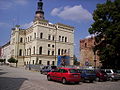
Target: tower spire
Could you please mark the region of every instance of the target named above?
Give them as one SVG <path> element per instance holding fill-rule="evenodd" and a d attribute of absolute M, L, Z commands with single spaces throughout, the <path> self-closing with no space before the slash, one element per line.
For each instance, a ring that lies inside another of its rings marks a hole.
<path fill-rule="evenodd" d="M 37 11 L 35 13 L 35 22 L 36 20 L 40 20 L 44 19 L 44 13 L 43 8 L 43 4 L 42 0 L 39 0 L 37 4 Z"/>

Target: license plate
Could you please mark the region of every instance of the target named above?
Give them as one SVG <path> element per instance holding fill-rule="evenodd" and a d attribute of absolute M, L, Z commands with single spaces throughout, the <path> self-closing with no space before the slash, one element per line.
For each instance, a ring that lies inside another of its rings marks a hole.
<path fill-rule="evenodd" d="M 78 77 L 78 75 L 74 75 L 74 77 Z"/>

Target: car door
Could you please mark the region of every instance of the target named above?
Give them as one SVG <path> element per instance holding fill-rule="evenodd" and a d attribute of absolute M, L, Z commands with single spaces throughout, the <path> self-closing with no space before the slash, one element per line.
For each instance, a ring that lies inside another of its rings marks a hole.
<path fill-rule="evenodd" d="M 56 74 L 56 79 L 59 81 L 61 81 L 62 75 L 61 77 L 62 73 L 62 69 L 59 69 L 57 73 Z"/>

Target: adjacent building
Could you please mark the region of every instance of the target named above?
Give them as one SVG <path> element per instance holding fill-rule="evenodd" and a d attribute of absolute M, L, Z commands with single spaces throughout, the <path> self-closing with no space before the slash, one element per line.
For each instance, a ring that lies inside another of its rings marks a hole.
<path fill-rule="evenodd" d="M 91 37 L 80 40 L 80 60 L 81 66 L 90 66 L 97 67 L 101 66 L 99 59 L 99 58 L 96 53 L 97 52 L 93 52 L 93 48 L 95 44 L 95 38 L 91 36 Z"/>
<path fill-rule="evenodd" d="M 10 57 L 11 59 L 11 47 L 10 42 L 7 42 L 6 44 L 1 47 L 1 58 L 4 59 L 5 59 L 5 63 L 8 63 L 7 59 L 8 60 Z"/>
<path fill-rule="evenodd" d="M 8 59 L 9 56 L 12 57 L 16 58 L 18 61 L 18 65 L 21 66 L 28 64 L 35 64 L 52 65 L 56 65 L 57 63 L 57 56 L 64 55 L 70 56 L 70 63 L 72 66 L 73 62 L 74 38 L 74 27 L 67 25 L 59 23 L 54 24 L 50 24 L 48 20 L 45 19 L 44 14 L 43 8 L 43 4 L 42 0 L 39 0 L 38 5 L 37 11 L 35 13 L 35 18 L 34 18 L 32 26 L 26 29 L 21 29 L 19 25 L 16 25 L 16 27 L 12 29 L 10 43 L 9 47 L 5 47 L 9 49 L 8 50 L 4 49 L 3 51 L 7 53 L 2 56 L 6 59 Z M 8 52 L 10 49 L 10 53 Z"/>

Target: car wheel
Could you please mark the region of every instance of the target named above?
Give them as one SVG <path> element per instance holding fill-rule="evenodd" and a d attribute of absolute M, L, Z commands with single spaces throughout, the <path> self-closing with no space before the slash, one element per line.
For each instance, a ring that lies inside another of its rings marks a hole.
<path fill-rule="evenodd" d="M 113 78 L 111 77 L 108 79 L 111 81 L 113 81 Z"/>
<path fill-rule="evenodd" d="M 100 78 L 98 77 L 96 77 L 96 81 L 100 81 Z"/>
<path fill-rule="evenodd" d="M 75 82 L 75 84 L 79 84 L 79 82 Z"/>
<path fill-rule="evenodd" d="M 65 78 L 63 78 L 62 81 L 63 84 L 66 84 L 67 82 Z"/>
<path fill-rule="evenodd" d="M 50 81 L 51 81 L 51 79 L 50 74 L 48 77 L 47 75 L 47 80 Z"/>
<path fill-rule="evenodd" d="M 93 83 L 93 80 L 88 81 L 91 83 Z"/>

